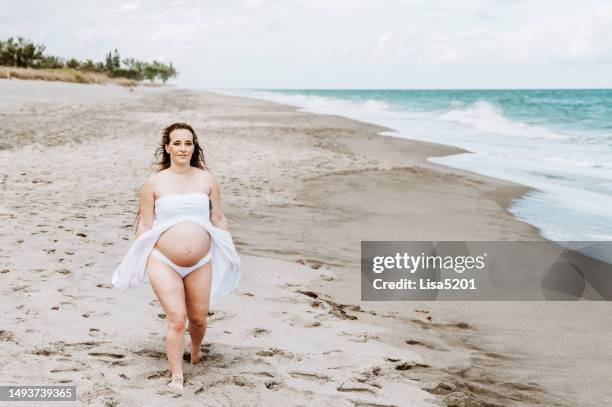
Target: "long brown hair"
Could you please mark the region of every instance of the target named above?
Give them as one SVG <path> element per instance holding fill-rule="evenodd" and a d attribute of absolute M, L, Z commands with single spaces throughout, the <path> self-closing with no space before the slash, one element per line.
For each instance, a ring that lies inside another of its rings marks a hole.
<path fill-rule="evenodd" d="M 170 156 L 166 151 L 164 146 L 170 144 L 170 135 L 172 131 L 179 129 L 185 129 L 190 131 L 193 137 L 194 151 L 191 157 L 190 165 L 202 169 L 208 169 L 206 165 L 203 150 L 199 144 L 197 136 L 193 128 L 186 123 L 178 122 L 170 125 L 163 129 L 161 141 L 155 153 L 157 160 L 156 164 L 157 168 L 157 172 L 170 167 Z"/>
<path fill-rule="evenodd" d="M 170 143 L 170 135 L 174 130 L 181 129 L 185 129 L 190 131 L 193 137 L 194 151 L 190 160 L 190 166 L 196 167 L 204 170 L 208 170 L 203 150 L 199 144 L 195 130 L 188 124 L 183 122 L 177 122 L 171 124 L 163 129 L 161 133 L 162 137 L 160 143 L 155 152 L 156 162 L 152 165 L 156 170 L 158 172 L 168 168 L 171 166 L 170 154 L 165 150 L 165 146 Z M 140 206 L 138 203 L 138 211 L 133 225 L 135 234 L 137 232 L 138 224 L 140 217 Z"/>

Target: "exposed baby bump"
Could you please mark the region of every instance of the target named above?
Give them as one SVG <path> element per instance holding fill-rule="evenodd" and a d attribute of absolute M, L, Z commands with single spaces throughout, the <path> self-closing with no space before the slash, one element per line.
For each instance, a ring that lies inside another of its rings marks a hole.
<path fill-rule="evenodd" d="M 210 235 L 203 227 L 196 223 L 191 221 L 185 221 L 171 227 L 161 234 L 155 245 L 156 248 L 177 265 L 185 267 L 191 266 L 195 264 L 205 255 L 209 252 L 210 246 Z"/>

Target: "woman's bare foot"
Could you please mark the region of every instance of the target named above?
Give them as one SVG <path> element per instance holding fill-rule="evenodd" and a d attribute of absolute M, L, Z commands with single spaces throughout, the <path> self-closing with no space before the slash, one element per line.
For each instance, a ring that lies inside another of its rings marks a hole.
<path fill-rule="evenodd" d="M 201 359 L 201 354 L 200 349 L 199 347 L 195 348 L 192 345 L 191 348 L 191 364 L 198 364 Z"/>
<path fill-rule="evenodd" d="M 184 387 L 183 385 L 184 379 L 182 374 L 172 374 L 172 377 L 170 382 L 168 386 L 172 391 L 177 392 L 182 392 Z"/>

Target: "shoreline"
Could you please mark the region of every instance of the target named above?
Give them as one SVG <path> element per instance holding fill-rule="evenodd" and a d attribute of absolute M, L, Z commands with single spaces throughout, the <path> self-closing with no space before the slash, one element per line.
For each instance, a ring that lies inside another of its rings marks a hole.
<path fill-rule="evenodd" d="M 384 152 L 393 159 L 409 165 L 415 165 L 441 172 L 460 174 L 482 180 L 493 180 L 506 190 L 493 198 L 504 207 L 505 211 L 517 221 L 529 225 L 533 230 L 535 234 L 534 240 L 551 240 L 544 237 L 538 227 L 518 218 L 510 210 L 513 201 L 517 200 L 530 191 L 538 191 L 535 188 L 515 182 L 509 181 L 467 170 L 429 161 L 429 158 L 450 156 L 460 154 L 473 152 L 466 149 L 449 145 L 426 141 L 401 137 L 383 133 L 387 132 L 399 134 L 397 130 L 382 125 L 344 116 L 334 114 L 312 113 L 299 106 L 260 99 L 252 96 L 238 96 L 215 91 L 195 89 L 185 89 L 191 91 L 206 92 L 229 97 L 237 97 L 260 102 L 276 104 L 296 113 L 307 114 L 324 117 L 341 122 L 348 127 L 352 127 L 348 121 L 355 123 L 354 128 L 370 133 L 375 133 L 375 137 L 368 136 L 366 140 L 357 138 L 350 139 L 345 138 L 344 147 L 348 148 L 354 153 L 362 154 L 371 152 L 370 144 L 375 143 L 379 145 L 386 142 L 380 139 L 387 139 L 400 140 L 387 143 L 394 146 L 389 148 Z M 416 157 L 414 147 L 417 151 Z"/>
<path fill-rule="evenodd" d="M 607 387 L 609 347 L 592 347 L 594 337 L 604 345 L 612 339 L 601 327 L 612 323 L 607 302 L 585 302 L 361 302 L 355 263 L 359 240 L 426 240 L 466 238 L 517 239 L 533 236 L 533 227 L 514 218 L 501 204 L 521 187 L 422 161 L 433 151 L 454 151 L 443 146 L 377 135 L 378 128 L 346 118 L 298 112 L 274 103 L 182 89 L 126 89 L 25 84 L 8 92 L 0 80 L 0 104 L 4 129 L 14 146 L 0 151 L 1 187 L 6 199 L 0 207 L 2 237 L 10 243 L 0 251 L 1 306 L 7 322 L 0 333 L 1 353 L 15 373 L 4 381 L 14 383 L 70 383 L 78 386 L 80 402 L 131 403 L 146 399 L 156 406 L 198 402 L 272 404 L 299 400 L 317 404 L 450 405 L 454 402 L 508 405 L 594 405 L 609 396 Z M 110 290 L 110 276 L 132 241 L 138 189 L 148 174 L 161 127 L 181 119 L 198 129 L 209 165 L 220 177 L 223 203 L 237 249 L 243 260 L 243 280 L 237 291 L 222 299 L 213 312 L 204 345 L 205 363 L 186 371 L 187 391 L 175 401 L 163 390 L 169 374 L 163 352 L 163 313 L 149 287 L 128 291 Z"/>
<path fill-rule="evenodd" d="M 291 228 L 283 228 L 283 237 L 279 243 L 301 240 L 301 236 L 308 233 L 310 221 L 314 217 L 325 219 L 347 218 L 347 223 L 335 226 L 331 234 L 337 240 L 338 234 L 350 227 L 349 220 L 367 224 L 345 233 L 340 240 L 345 240 L 366 230 L 370 234 L 362 240 L 545 240 L 534 226 L 516 218 L 508 209 L 508 204 L 532 189 L 526 186 L 429 162 L 428 157 L 456 154 L 465 151 L 455 147 L 378 134 L 389 128 L 335 115 L 324 115 L 299 111 L 298 107 L 252 98 L 243 98 L 266 107 L 272 106 L 272 111 L 279 116 L 283 123 L 289 122 L 300 131 L 317 122 L 322 131 L 309 132 L 304 143 L 333 154 L 358 157 L 354 162 L 364 162 L 358 168 L 330 170 L 303 179 L 303 187 L 297 190 L 295 199 L 299 202 L 307 202 L 310 218 L 304 221 L 292 220 Z M 449 191 L 449 196 L 457 198 L 459 210 L 471 211 L 480 210 L 493 226 L 485 226 L 473 212 L 468 217 L 473 220 L 475 232 L 469 238 L 458 224 L 455 230 L 451 224 L 435 225 L 436 214 L 457 211 L 451 204 L 440 203 L 440 207 L 418 221 L 421 233 L 407 232 L 397 234 L 398 225 L 396 219 L 381 219 L 379 212 L 408 217 L 411 210 L 399 208 L 397 204 L 415 186 L 421 188 L 424 201 L 418 209 L 419 213 L 427 211 L 429 189 L 443 188 L 450 183 L 458 183 L 454 194 Z M 304 259 L 297 258 L 290 248 L 269 250 L 264 247 L 252 247 L 246 242 L 258 240 L 259 230 L 248 230 L 255 226 L 266 228 L 262 223 L 243 222 L 239 215 L 236 227 L 240 248 L 248 254 L 271 256 L 291 261 L 300 260 L 317 264 L 325 263 L 334 266 L 347 265 L 358 266 L 359 241 L 353 238 L 353 251 L 349 251 L 331 241 L 317 242 L 301 248 L 307 252 Z M 279 224 L 279 219 L 288 221 L 294 204 L 290 201 L 270 205 L 264 211 L 269 224 Z M 343 208 L 343 201 L 359 201 L 366 196 L 379 202 L 375 218 L 369 211 L 369 204 L 352 207 L 353 214 Z M 336 198 L 314 193 L 325 189 L 327 184 L 341 189 Z M 358 191 L 360 177 L 365 177 L 371 190 Z M 242 97 L 212 93 L 221 98 L 242 99 Z M 331 257 L 322 254 L 319 245 L 334 253 Z M 465 195 L 465 187 L 478 196 L 472 198 Z M 391 199 L 384 196 L 390 191 L 396 191 L 396 197 Z M 389 183 L 376 192 L 382 179 Z M 250 125 L 256 123 L 256 119 L 248 117 Z M 263 126 L 268 125 L 262 117 Z M 341 259 L 337 253 L 344 253 Z"/>

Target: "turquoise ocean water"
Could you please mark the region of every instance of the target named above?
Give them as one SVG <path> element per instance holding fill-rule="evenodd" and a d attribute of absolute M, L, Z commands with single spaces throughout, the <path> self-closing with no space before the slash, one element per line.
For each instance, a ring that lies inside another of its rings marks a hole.
<path fill-rule="evenodd" d="M 440 158 L 429 158 L 430 161 L 530 186 L 535 190 L 514 201 L 509 209 L 515 216 L 539 228 L 544 238 L 563 241 L 612 241 L 612 90 L 297 90 L 234 90 L 221 92 L 278 102 L 299 107 L 308 112 L 340 115 L 386 126 L 394 130 L 383 135 L 427 141 L 460 147 L 471 152 Z"/>

